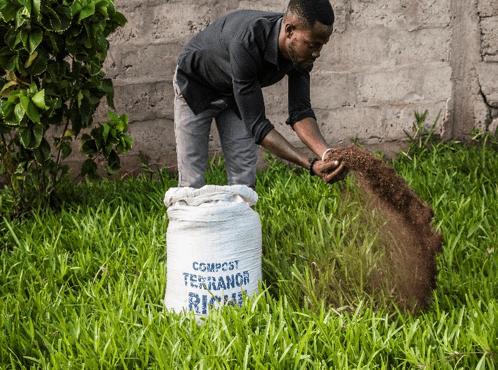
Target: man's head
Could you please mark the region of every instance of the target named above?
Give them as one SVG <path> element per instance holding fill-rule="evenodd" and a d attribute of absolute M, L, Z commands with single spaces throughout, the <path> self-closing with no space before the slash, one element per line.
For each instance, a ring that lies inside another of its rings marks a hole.
<path fill-rule="evenodd" d="M 299 62 L 304 67 L 309 66 L 315 59 L 319 57 L 322 46 L 328 42 L 333 29 L 334 13 L 329 0 L 290 0 L 289 4 L 282 23 L 279 44 L 280 51 L 284 57 L 295 62 Z"/>

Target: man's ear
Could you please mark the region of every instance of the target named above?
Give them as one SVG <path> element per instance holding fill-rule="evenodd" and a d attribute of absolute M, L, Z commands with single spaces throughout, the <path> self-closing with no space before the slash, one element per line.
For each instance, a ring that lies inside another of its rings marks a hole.
<path fill-rule="evenodd" d="M 285 23 L 284 28 L 286 37 L 289 38 L 291 37 L 293 33 L 296 28 L 294 24 L 289 22 L 287 23 Z"/>

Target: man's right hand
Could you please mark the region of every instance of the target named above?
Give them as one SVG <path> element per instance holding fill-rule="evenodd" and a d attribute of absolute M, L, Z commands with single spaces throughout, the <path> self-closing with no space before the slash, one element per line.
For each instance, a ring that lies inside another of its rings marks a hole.
<path fill-rule="evenodd" d="M 348 173 L 348 170 L 344 163 L 340 163 L 336 161 L 331 161 L 327 162 L 321 161 L 316 161 L 314 164 L 312 169 L 315 174 L 322 179 L 325 183 L 333 183 L 344 179 Z"/>

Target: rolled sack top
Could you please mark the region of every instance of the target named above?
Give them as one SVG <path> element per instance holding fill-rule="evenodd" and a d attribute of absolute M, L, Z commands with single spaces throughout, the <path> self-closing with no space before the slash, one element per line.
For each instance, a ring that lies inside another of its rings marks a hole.
<path fill-rule="evenodd" d="M 171 188 L 166 192 L 164 202 L 165 206 L 169 208 L 173 206 L 191 206 L 195 207 L 210 206 L 217 204 L 230 204 L 244 202 L 251 206 L 255 205 L 258 200 L 258 196 L 256 192 L 250 188 L 244 185 L 221 186 L 219 185 L 206 185 L 199 189 L 187 187 L 175 188 Z"/>

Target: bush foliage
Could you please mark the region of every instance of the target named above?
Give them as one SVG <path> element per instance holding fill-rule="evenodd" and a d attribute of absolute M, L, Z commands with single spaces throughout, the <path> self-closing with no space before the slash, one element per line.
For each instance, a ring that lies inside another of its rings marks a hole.
<path fill-rule="evenodd" d="M 93 124 L 93 115 L 104 96 L 109 106 L 114 109 L 112 80 L 106 78 L 102 68 L 109 46 L 107 36 L 126 23 L 126 18 L 116 10 L 112 0 L 1 0 L 0 5 L 0 68 L 0 90 L 1 94 L 0 123 L 0 146 L 1 164 L 0 171 L 9 175 L 20 207 L 26 206 L 35 196 L 47 199 L 70 169 L 60 163 L 71 153 L 71 143 L 83 130 Z M 117 172 L 121 166 L 117 152 L 124 153 L 131 149 L 132 139 L 126 135 L 129 118 L 124 114 L 120 116 L 109 111 L 109 122 L 100 123 L 88 133 L 81 136 L 80 151 L 88 157 L 83 166 L 81 174 L 93 179 L 99 178 L 95 156 L 103 156 L 107 163 L 106 168 L 109 174 Z M 52 140 L 46 136 L 48 129 L 54 126 L 63 126 L 62 135 Z"/>

